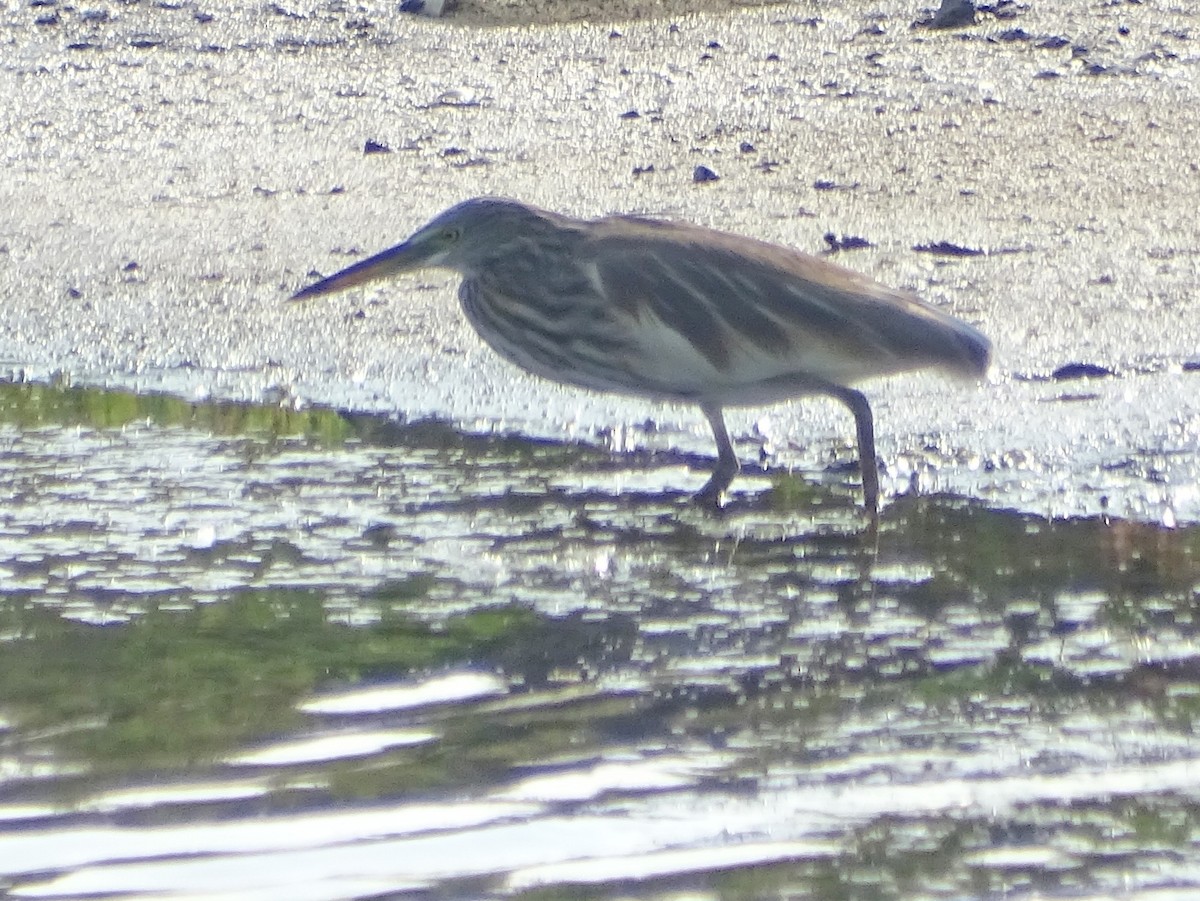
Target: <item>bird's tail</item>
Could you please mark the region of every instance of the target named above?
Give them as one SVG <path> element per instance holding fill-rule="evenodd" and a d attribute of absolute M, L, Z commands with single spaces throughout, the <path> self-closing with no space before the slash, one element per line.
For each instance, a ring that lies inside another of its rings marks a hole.
<path fill-rule="evenodd" d="M 975 327 L 957 319 L 950 319 L 949 344 L 958 350 L 947 361 L 947 369 L 955 374 L 968 378 L 980 378 L 985 375 L 991 363 L 993 350 L 991 341 Z"/>

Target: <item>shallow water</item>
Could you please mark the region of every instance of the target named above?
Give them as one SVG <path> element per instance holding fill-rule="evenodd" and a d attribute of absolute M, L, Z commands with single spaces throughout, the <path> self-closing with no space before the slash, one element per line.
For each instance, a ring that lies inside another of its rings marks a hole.
<path fill-rule="evenodd" d="M 943 898 L 1033 894 L 1162 898 L 1200 888 L 1200 747 L 1191 730 L 1200 700 L 1200 645 L 1195 618 L 1200 530 L 1088 518 L 1048 520 L 950 496 L 905 496 L 887 507 L 873 536 L 851 484 L 795 477 L 757 480 L 719 517 L 699 511 L 670 489 L 691 462 L 676 455 L 626 455 L 517 440 L 466 437 L 439 424 L 405 427 L 374 417 L 31 385 L 0 385 L 0 467 L 8 493 L 0 519 L 0 689 L 6 717 L 0 754 L 0 867 L 13 898 L 202 898 L 510 897 L 549 888 L 554 896 Z"/>

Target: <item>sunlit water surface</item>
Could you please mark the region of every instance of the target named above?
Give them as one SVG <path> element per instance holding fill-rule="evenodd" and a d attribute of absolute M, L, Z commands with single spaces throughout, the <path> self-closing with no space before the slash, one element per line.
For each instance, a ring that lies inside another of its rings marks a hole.
<path fill-rule="evenodd" d="M 6 387 L 0 439 L 0 624 L 5 646 L 0 659 L 0 870 L 11 898 L 232 898 L 505 897 L 545 888 L 610 896 L 959 898 L 967 895 L 1181 897 L 1200 890 L 1200 745 L 1191 732 L 1200 697 L 1195 611 L 1200 531 L 1095 519 L 1045 520 L 943 496 L 894 498 L 873 534 L 850 482 L 753 477 L 721 516 L 693 509 L 674 485 L 691 479 L 687 459 L 465 436 L 440 425 L 400 427 L 369 417 L 21 385 Z"/>

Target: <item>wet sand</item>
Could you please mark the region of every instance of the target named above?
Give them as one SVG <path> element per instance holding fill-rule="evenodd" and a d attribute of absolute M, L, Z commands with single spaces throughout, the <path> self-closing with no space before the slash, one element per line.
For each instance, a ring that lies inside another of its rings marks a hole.
<path fill-rule="evenodd" d="M 0 358 L 11 378 L 53 377 L 194 396 L 309 403 L 448 420 L 470 430 L 692 453 L 710 452 L 703 422 L 695 411 L 559 389 L 520 374 L 496 359 L 461 322 L 450 279 L 434 273 L 300 308 L 282 301 L 312 277 L 398 241 L 435 212 L 471 194 L 507 194 L 580 216 L 620 211 L 672 216 L 821 252 L 825 235 L 864 237 L 873 248 L 837 254 L 838 261 L 924 297 L 983 328 L 996 342 L 996 369 L 979 390 L 921 376 L 865 386 L 876 407 L 886 493 L 948 490 L 1018 509 L 1051 514 L 1110 512 L 1151 521 L 1195 520 L 1200 513 L 1195 445 L 1200 431 L 1198 280 L 1197 15 L 1154 3 L 1071 11 L 1038 7 L 948 33 L 911 28 L 920 11 L 898 4 L 779 4 L 682 12 L 680 4 L 555 4 L 549 17 L 535 4 L 477 2 L 442 20 L 405 16 L 380 3 L 343 11 L 325 4 L 26 7 L 3 14 L 3 151 L 9 167 L 0 198 L 9 215 L 0 228 Z M 745 457 L 759 452 L 771 466 L 820 473 L 852 455 L 849 417 L 823 400 L 735 413 L 731 425 Z M 694 184 L 695 166 L 709 166 L 721 180 Z M 1067 380 L 1083 364 L 1099 376 Z M 364 154 L 368 140 L 392 152 Z"/>

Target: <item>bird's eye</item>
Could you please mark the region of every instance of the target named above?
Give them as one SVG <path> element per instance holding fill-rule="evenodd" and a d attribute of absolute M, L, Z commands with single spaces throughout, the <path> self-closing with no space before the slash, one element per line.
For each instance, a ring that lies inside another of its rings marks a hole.
<path fill-rule="evenodd" d="M 446 228 L 442 230 L 441 235 L 442 240 L 446 243 L 454 243 L 460 238 L 460 230 L 456 228 Z"/>

